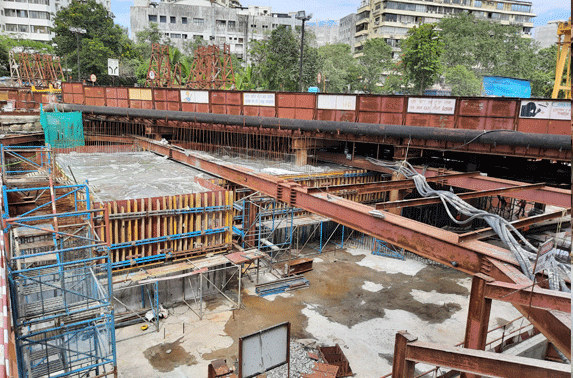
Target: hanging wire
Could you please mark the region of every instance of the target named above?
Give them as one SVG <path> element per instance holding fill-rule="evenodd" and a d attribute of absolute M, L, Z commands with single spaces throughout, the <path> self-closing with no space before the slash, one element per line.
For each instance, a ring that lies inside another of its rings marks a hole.
<path fill-rule="evenodd" d="M 438 196 L 445 207 L 448 215 L 455 224 L 465 225 L 476 219 L 481 219 L 487 223 L 513 253 L 519 264 L 523 273 L 530 279 L 534 280 L 534 275 L 532 263 L 536 259 L 538 250 L 510 223 L 500 216 L 474 207 L 464 201 L 452 192 L 432 189 L 427 182 L 425 177 L 416 171 L 411 164 L 405 161 L 396 163 L 392 162 L 386 162 L 371 158 L 366 158 L 369 162 L 401 174 L 405 177 L 413 180 L 418 191 L 423 197 Z M 570 291 L 565 282 L 565 278 L 571 274 L 571 266 L 557 261 L 552 255 L 546 268 L 550 289 L 555 290 Z M 450 206 L 460 213 L 468 217 L 464 220 L 459 220 L 450 212 Z"/>

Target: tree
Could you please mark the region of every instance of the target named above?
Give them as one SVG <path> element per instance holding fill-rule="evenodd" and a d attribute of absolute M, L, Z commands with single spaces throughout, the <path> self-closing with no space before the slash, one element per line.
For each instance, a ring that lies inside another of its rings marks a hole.
<path fill-rule="evenodd" d="M 68 59 L 68 63 L 74 62 L 77 55 L 77 44 L 76 35 L 69 30 L 70 27 L 79 27 L 85 29 L 86 33 L 80 36 L 80 51 L 81 71 L 84 78 L 92 73 L 97 76 L 100 83 L 111 83 L 111 79 L 107 74 L 107 58 L 127 57 L 131 58 L 132 45 L 127 36 L 127 31 L 114 23 L 110 13 L 101 5 L 92 0 L 88 0 L 84 2 L 72 1 L 69 6 L 58 11 L 54 19 L 54 26 L 52 30 L 55 34 L 53 41 L 57 46 L 55 50 L 57 55 Z M 77 64 L 70 64 L 75 73 L 77 78 Z"/>
<path fill-rule="evenodd" d="M 382 93 L 387 94 L 401 94 L 405 93 L 408 84 L 405 76 L 397 73 L 392 73 L 385 78 L 384 84 L 382 88 Z"/>
<path fill-rule="evenodd" d="M 380 83 L 382 74 L 390 69 L 392 65 L 392 48 L 386 43 L 384 39 L 378 38 L 374 39 L 370 39 L 365 42 L 362 50 L 363 54 L 359 59 L 359 61 L 362 67 L 362 88 L 365 92 L 370 93 L 380 92 L 379 91 L 378 83 Z"/>
<path fill-rule="evenodd" d="M 525 79 L 534 69 L 537 48 L 534 40 L 521 37 L 521 26 L 503 25 L 499 23 L 477 18 L 473 14 L 461 13 L 455 15 L 442 18 L 438 24 L 441 36 L 444 42 L 445 49 L 442 59 L 443 64 L 448 67 L 462 65 L 471 70 L 478 76 L 492 75 Z"/>
<path fill-rule="evenodd" d="M 481 83 L 480 81 L 473 72 L 462 65 L 457 65 L 457 66 L 447 69 L 445 73 L 445 81 L 452 89 L 452 96 L 479 96 L 481 91 Z"/>
<path fill-rule="evenodd" d="M 352 57 L 350 46 L 346 44 L 334 44 L 332 45 L 326 45 L 318 48 L 319 66 L 319 70 L 327 81 L 326 90 L 329 92 L 337 92 L 335 93 L 347 92 L 355 86 L 361 74 L 361 68 L 358 64 L 357 60 Z"/>
<path fill-rule="evenodd" d="M 440 58 L 444 52 L 444 45 L 435 24 L 424 24 L 408 30 L 407 37 L 400 45 L 403 53 L 402 60 L 402 66 L 405 73 L 408 78 L 414 85 L 415 89 L 419 94 L 423 94 L 424 89 L 434 84 L 441 75 L 443 68 Z"/>
<path fill-rule="evenodd" d="M 534 63 L 535 63 L 535 67 L 530 76 L 531 83 L 532 97 L 543 97 L 550 98 L 551 96 L 554 84 L 556 71 L 556 67 L 557 45 L 555 44 L 547 48 L 541 49 L 537 52 Z"/>

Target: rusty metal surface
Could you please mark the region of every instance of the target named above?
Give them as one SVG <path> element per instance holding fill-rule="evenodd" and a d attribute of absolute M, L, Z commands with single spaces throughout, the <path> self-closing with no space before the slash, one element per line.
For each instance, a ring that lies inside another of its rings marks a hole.
<path fill-rule="evenodd" d="M 330 347 L 319 347 L 318 351 L 323 360 L 330 365 L 338 367 L 338 371 L 335 377 L 345 377 L 353 375 L 353 373 L 348 361 L 342 350 L 338 344 L 334 346 Z"/>
<path fill-rule="evenodd" d="M 449 347 L 440 344 L 436 344 L 419 341 L 415 341 L 406 343 L 405 360 L 413 362 L 430 364 L 449 368 L 461 371 L 490 376 L 505 377 L 567 378 L 571 377 L 571 366 L 566 364 L 496 353 L 474 350 Z M 393 372 L 393 378 L 399 378 L 408 376 L 397 372 Z"/>
<path fill-rule="evenodd" d="M 525 286 L 509 283 L 496 281 L 487 283 L 484 292 L 485 297 L 495 300 L 498 300 L 522 305 L 526 307 L 530 306 L 534 308 L 543 309 L 551 309 L 567 313 L 571 313 L 571 294 L 563 292 L 557 292 L 535 287 L 532 292 L 531 287 L 523 287 Z"/>
<path fill-rule="evenodd" d="M 542 203 L 565 208 L 571 207 L 571 191 L 546 186 L 538 189 L 526 189 L 515 193 L 513 197 L 529 201 Z M 453 186 L 473 190 L 489 190 L 505 188 L 512 186 L 521 186 L 524 184 L 515 181 L 483 176 L 466 177 L 462 176 L 449 178 L 443 183 Z M 318 158 L 321 160 L 343 165 L 385 173 L 391 173 L 361 158 L 356 158 L 349 160 L 339 154 L 335 154 L 323 152 L 317 152 Z M 439 176 L 441 172 L 434 169 L 426 169 L 425 174 L 427 179 L 435 176 Z M 422 173 L 423 169 L 418 169 L 418 172 Z"/>
<path fill-rule="evenodd" d="M 457 194 L 459 198 L 466 200 L 469 199 L 501 194 L 505 194 L 513 192 L 520 191 L 527 189 L 533 189 L 545 187 L 545 184 L 532 184 L 528 185 L 516 186 L 490 190 L 478 191 L 467 193 L 463 193 Z M 425 198 L 387 202 L 376 204 L 376 209 L 383 209 L 400 208 L 418 206 L 422 206 L 430 204 L 441 203 L 440 197 L 428 197 Z"/>

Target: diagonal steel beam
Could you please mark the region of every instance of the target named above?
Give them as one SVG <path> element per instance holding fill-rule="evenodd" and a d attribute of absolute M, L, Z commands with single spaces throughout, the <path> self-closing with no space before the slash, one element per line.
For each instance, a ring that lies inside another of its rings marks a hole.
<path fill-rule="evenodd" d="M 545 183 L 539 183 L 537 184 L 533 184 L 507 187 L 503 188 L 470 192 L 457 194 L 459 198 L 466 200 L 469 199 L 477 198 L 520 191 L 528 189 L 536 189 L 544 187 Z M 440 197 L 433 196 L 435 197 L 430 197 L 398 201 L 379 203 L 376 204 L 376 209 L 385 210 L 393 208 L 399 208 L 421 206 L 430 204 L 441 203 Z"/>

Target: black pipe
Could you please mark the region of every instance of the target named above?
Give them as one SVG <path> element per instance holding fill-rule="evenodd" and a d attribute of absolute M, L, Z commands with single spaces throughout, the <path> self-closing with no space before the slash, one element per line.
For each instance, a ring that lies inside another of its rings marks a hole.
<path fill-rule="evenodd" d="M 508 130 L 494 130 L 484 131 L 427 127 L 377 124 L 348 122 L 309 120 L 222 114 L 157 110 L 111 107 L 90 106 L 71 104 L 57 104 L 58 109 L 66 111 L 79 111 L 89 114 L 144 118 L 230 125 L 242 125 L 252 127 L 261 127 L 323 132 L 351 134 L 381 137 L 424 139 L 462 143 L 476 143 L 565 150 L 571 150 L 571 138 L 567 135 L 561 135 L 526 133 Z"/>

